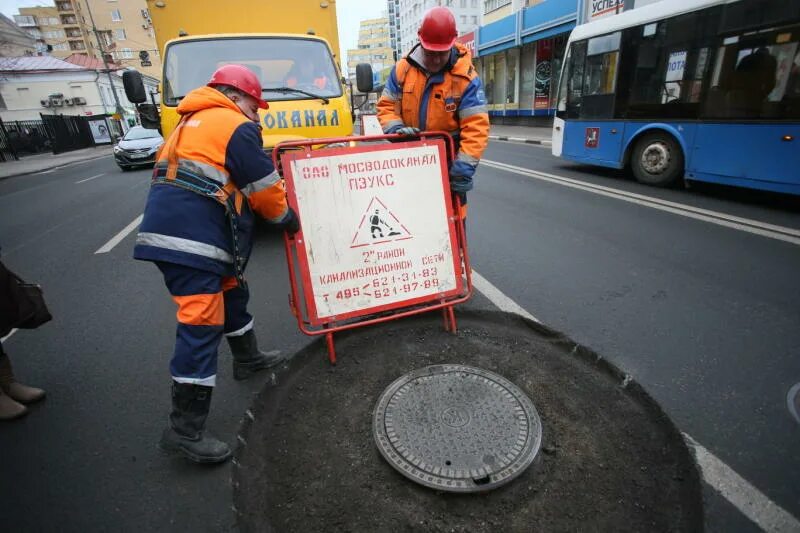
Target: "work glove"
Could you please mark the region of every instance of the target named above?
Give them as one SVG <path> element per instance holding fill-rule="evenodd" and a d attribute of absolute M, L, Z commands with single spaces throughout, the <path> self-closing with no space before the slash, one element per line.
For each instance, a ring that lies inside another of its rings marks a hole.
<path fill-rule="evenodd" d="M 421 130 L 415 127 L 404 126 L 400 128 L 393 133 L 395 133 L 406 136 L 411 136 L 419 134 Z"/>
<path fill-rule="evenodd" d="M 473 189 L 473 179 L 468 177 L 455 175 L 450 174 L 450 188 L 452 192 L 457 193 L 465 193 Z"/>
<path fill-rule="evenodd" d="M 291 236 L 292 236 L 300 230 L 300 222 L 298 217 L 294 210 L 290 207 L 288 207 L 288 211 L 284 219 L 281 223 L 282 228 Z"/>

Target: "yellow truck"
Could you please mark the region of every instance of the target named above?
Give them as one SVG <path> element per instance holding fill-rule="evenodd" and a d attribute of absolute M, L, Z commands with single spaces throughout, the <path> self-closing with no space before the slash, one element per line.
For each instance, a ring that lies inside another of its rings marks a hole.
<path fill-rule="evenodd" d="M 163 136 L 168 136 L 178 123 L 177 105 L 188 92 L 207 83 L 213 72 L 222 65 L 233 63 L 243 64 L 256 73 L 262 84 L 264 99 L 270 103 L 270 110 L 260 111 L 264 146 L 269 149 L 282 141 L 311 138 L 348 136 L 353 133 L 353 116 L 346 86 L 336 57 L 339 47 L 335 0 L 295 0 L 279 7 L 276 1 L 228 0 L 224 3 L 210 0 L 146 0 L 163 64 L 161 90 L 160 123 Z M 129 77 L 125 84 L 129 99 L 135 103 L 142 103 L 142 94 L 137 93 L 137 79 Z M 141 106 L 143 122 L 154 120 L 154 108 L 145 113 L 146 105 Z M 359 72 L 359 80 L 372 74 Z"/>

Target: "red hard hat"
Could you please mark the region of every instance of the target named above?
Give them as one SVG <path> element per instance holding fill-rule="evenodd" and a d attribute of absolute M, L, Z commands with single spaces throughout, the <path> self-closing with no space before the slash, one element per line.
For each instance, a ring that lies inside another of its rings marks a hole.
<path fill-rule="evenodd" d="M 246 67 L 242 65 L 234 64 L 227 64 L 217 69 L 213 74 L 207 85 L 211 87 L 222 85 L 233 87 L 255 98 L 258 102 L 259 108 L 264 109 L 268 109 L 268 103 L 262 99 L 262 86 L 256 74 Z"/>
<path fill-rule="evenodd" d="M 445 7 L 440 6 L 431 8 L 425 13 L 420 27 L 418 31 L 418 35 L 423 48 L 432 51 L 447 51 L 452 47 L 457 37 L 456 21 L 451 11 Z"/>

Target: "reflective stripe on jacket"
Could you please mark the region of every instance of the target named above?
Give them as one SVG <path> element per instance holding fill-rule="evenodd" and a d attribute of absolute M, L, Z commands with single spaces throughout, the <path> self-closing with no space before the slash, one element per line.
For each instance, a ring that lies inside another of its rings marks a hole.
<path fill-rule="evenodd" d="M 161 149 L 154 171 L 154 180 L 149 193 L 134 252 L 135 259 L 176 263 L 228 276 L 235 275 L 234 260 L 243 268 L 250 251 L 254 211 L 271 222 L 281 223 L 288 211 L 283 183 L 274 168 L 271 158 L 264 152 L 259 127 L 249 120 L 230 99 L 216 89 L 203 87 L 188 93 L 177 108 L 183 119 Z M 233 232 L 228 205 L 233 207 L 236 232 Z M 209 187 L 197 187 L 206 182 Z"/>
<path fill-rule="evenodd" d="M 457 42 L 451 52 L 450 66 L 440 73 L 429 76 L 414 57 L 418 55 L 419 45 L 393 67 L 377 105 L 379 119 L 385 133 L 392 133 L 404 126 L 418 127 L 422 130 L 439 130 L 449 132 L 454 138 L 458 152 L 457 157 L 450 170 L 451 176 L 471 179 L 478 163 L 488 143 L 489 121 L 483 86 L 471 62 L 471 56 L 463 45 Z"/>

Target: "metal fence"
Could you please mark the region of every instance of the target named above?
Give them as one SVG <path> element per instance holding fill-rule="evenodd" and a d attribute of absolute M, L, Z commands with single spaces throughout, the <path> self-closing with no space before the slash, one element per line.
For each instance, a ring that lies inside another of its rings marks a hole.
<path fill-rule="evenodd" d="M 15 158 L 26 155 L 47 152 L 52 149 L 52 142 L 43 121 L 39 120 L 11 121 L 7 122 L 0 121 L 0 142 L 1 150 L 7 158 Z"/>
<path fill-rule="evenodd" d="M 0 162 L 19 159 L 20 156 L 49 152 L 55 154 L 95 146 L 96 144 L 87 118 L 82 116 L 50 115 L 40 115 L 42 120 L 6 121 L 0 120 Z M 112 143 L 125 134 L 120 120 L 105 119 L 110 127 L 110 137 Z"/>
<path fill-rule="evenodd" d="M 47 130 L 52 143 L 52 152 L 55 154 L 94 146 L 95 145 L 90 127 L 85 117 L 79 116 L 51 115 L 41 115 L 42 119 Z"/>

